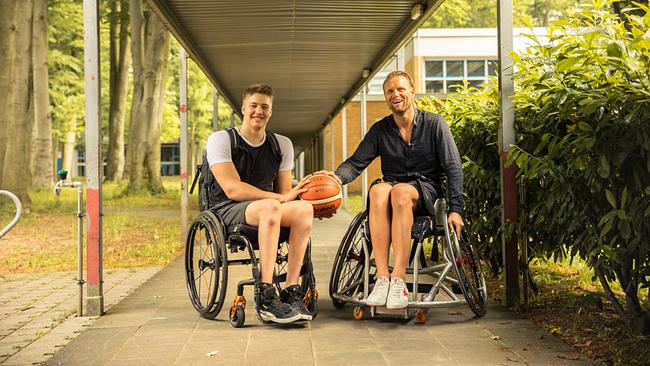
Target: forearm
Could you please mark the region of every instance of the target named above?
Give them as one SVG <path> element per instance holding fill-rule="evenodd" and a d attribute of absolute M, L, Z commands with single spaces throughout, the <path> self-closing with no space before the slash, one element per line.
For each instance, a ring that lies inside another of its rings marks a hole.
<path fill-rule="evenodd" d="M 463 176 L 460 164 L 456 164 L 452 163 L 447 173 L 448 181 L 449 209 L 453 212 L 462 213 L 463 205 Z"/>
<path fill-rule="evenodd" d="M 359 176 L 365 167 L 361 167 L 360 165 L 355 163 L 349 159 L 339 165 L 339 166 L 334 173 L 341 179 L 343 185 L 348 184 Z"/>
<path fill-rule="evenodd" d="M 222 187 L 227 197 L 232 200 L 240 202 L 247 201 L 265 199 L 274 199 L 281 200 L 282 195 L 279 193 L 261 190 L 258 188 L 247 183 L 239 181 L 240 182 L 234 182 L 226 187 Z"/>

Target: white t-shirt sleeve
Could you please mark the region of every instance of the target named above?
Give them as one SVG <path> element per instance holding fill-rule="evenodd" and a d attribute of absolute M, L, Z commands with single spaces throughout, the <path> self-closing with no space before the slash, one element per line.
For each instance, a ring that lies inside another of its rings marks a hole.
<path fill-rule="evenodd" d="M 282 160 L 280 164 L 279 171 L 288 171 L 294 169 L 294 154 L 293 145 L 291 141 L 288 137 L 281 135 L 275 133 L 282 155 Z"/>
<path fill-rule="evenodd" d="M 222 130 L 213 133 L 207 138 L 206 153 L 207 159 L 210 167 L 216 164 L 226 162 L 232 162 L 231 148 L 230 143 L 230 139 L 227 130 Z"/>

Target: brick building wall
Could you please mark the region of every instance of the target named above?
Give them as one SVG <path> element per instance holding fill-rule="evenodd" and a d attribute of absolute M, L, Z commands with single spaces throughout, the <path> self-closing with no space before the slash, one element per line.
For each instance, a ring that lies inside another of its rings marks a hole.
<path fill-rule="evenodd" d="M 342 161 L 342 151 L 341 147 L 342 141 L 342 118 L 340 113 L 333 119 L 333 123 L 327 126 L 324 131 L 325 154 L 326 170 L 334 170 Z M 347 104 L 346 109 L 347 153 L 348 157 L 352 155 L 361 140 L 361 119 L 360 102 L 353 101 Z M 382 97 L 382 101 L 367 101 L 366 106 L 367 115 L 366 120 L 368 129 L 376 122 L 391 113 Z M 381 170 L 380 159 L 378 158 L 368 167 L 368 182 L 371 183 L 374 179 L 382 177 Z M 361 175 L 348 185 L 349 193 L 361 193 Z M 331 151 L 331 140 L 332 126 L 334 130 L 334 164 L 332 164 Z"/>

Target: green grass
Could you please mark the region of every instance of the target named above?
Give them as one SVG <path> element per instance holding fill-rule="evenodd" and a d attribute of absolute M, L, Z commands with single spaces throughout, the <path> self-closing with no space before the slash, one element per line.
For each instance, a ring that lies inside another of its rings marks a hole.
<path fill-rule="evenodd" d="M 348 194 L 348 207 L 346 211 L 352 214 L 353 215 L 355 215 L 363 210 L 363 203 L 361 194 Z"/>
<path fill-rule="evenodd" d="M 180 218 L 173 215 L 158 213 L 159 210 L 180 210 L 180 181 L 178 177 L 163 177 L 164 194 L 156 195 L 143 194 L 133 195 L 124 195 L 127 183 L 104 183 L 102 189 L 104 214 L 102 222 L 104 263 L 105 268 L 152 266 L 166 265 L 182 251 L 182 242 L 180 238 Z M 32 203 L 30 210 L 25 210 L 18 224 L 2 241 L 3 248 L 0 248 L 0 273 L 75 270 L 77 261 L 77 189 L 65 188 L 57 198 L 50 189 L 30 192 Z M 3 205 L 0 209 L 0 226 L 4 227 L 13 217 L 15 212 L 14 205 Z M 189 196 L 190 209 L 196 209 L 197 196 Z M 84 222 L 84 240 L 88 222 Z"/>

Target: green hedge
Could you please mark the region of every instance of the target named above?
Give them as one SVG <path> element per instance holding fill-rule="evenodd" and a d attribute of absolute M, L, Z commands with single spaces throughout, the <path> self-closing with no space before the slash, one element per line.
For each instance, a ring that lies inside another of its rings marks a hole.
<path fill-rule="evenodd" d="M 551 24 L 548 44 L 537 43 L 521 54 L 515 55 L 516 111 L 517 142 L 509 156 L 509 163 L 515 163 L 526 184 L 527 223 L 524 229 L 528 232 L 529 247 L 533 255 L 558 258 L 579 255 L 593 268 L 607 295 L 635 333 L 650 334 L 650 316 L 647 303 L 639 299 L 639 290 L 650 285 L 650 16 L 647 7 L 640 5 L 645 16 L 628 15 L 626 24 L 609 12 L 610 2 L 594 1 L 592 5 L 575 12 L 569 20 Z M 465 214 L 469 231 L 494 270 L 499 270 L 501 240 L 498 148 L 496 142 L 498 126 L 498 95 L 493 81 L 483 91 L 465 87 L 444 102 L 428 99 L 419 101 L 421 107 L 441 113 L 449 122 L 464 159 L 467 204 Z M 625 292 L 624 300 L 617 298 L 609 288 L 608 281 L 618 281 Z"/>

